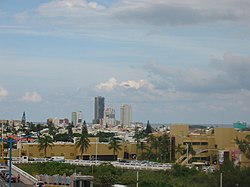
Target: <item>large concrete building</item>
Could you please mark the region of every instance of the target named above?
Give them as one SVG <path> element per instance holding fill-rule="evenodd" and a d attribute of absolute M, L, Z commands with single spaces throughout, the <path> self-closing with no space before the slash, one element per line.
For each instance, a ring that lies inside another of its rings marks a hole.
<path fill-rule="evenodd" d="M 116 122 L 115 117 L 115 109 L 111 108 L 107 108 L 106 110 L 105 108 L 105 120 L 106 126 L 110 127 L 108 128 L 114 127 Z"/>
<path fill-rule="evenodd" d="M 96 124 L 100 124 L 104 118 L 105 102 L 105 98 L 100 96 L 96 97 L 95 96 L 94 111 L 94 118 L 93 123 Z"/>
<path fill-rule="evenodd" d="M 120 109 L 120 123 L 122 127 L 130 127 L 130 126 L 132 122 L 132 107 L 129 105 L 125 104 L 121 106 Z"/>
<path fill-rule="evenodd" d="M 75 125 L 75 127 L 82 124 L 82 111 L 78 111 L 76 112 L 72 112 L 71 120 L 73 124 L 74 127 Z"/>

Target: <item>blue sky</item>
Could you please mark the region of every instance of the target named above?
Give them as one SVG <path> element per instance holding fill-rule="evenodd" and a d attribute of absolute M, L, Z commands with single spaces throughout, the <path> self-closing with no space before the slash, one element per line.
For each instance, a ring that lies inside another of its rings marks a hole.
<path fill-rule="evenodd" d="M 250 25 L 250 2 L 246 0 L 220 0 L 216 3 L 209 1 L 188 0 L 179 2 L 170 0 L 49 0 L 2 0 L 0 6 L 0 119 L 21 119 L 22 112 L 26 111 L 28 121 L 46 121 L 48 117 L 70 118 L 71 112 L 81 110 L 86 121 L 92 121 L 93 113 L 94 97 L 100 95 L 105 97 L 106 107 L 115 107 L 117 120 L 119 118 L 119 107 L 123 104 L 132 104 L 134 121 L 168 123 L 232 123 L 239 120 L 250 122 Z"/>

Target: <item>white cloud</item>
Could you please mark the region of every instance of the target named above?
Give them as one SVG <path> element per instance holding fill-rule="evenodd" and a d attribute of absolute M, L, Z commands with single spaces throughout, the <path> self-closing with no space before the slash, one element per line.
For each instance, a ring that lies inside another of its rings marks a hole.
<path fill-rule="evenodd" d="M 25 94 L 21 99 L 21 101 L 30 102 L 37 103 L 42 101 L 42 99 L 41 95 L 36 92 L 26 92 Z"/>
<path fill-rule="evenodd" d="M 137 80 L 131 80 L 123 81 L 119 83 L 117 81 L 114 77 L 111 77 L 107 82 L 101 83 L 97 85 L 96 86 L 97 89 L 107 91 L 111 91 L 117 88 L 126 89 L 133 89 L 137 90 L 142 88 L 150 90 L 150 89 L 152 90 L 153 89 L 153 85 L 144 80 L 140 80 L 136 81 Z"/>
<path fill-rule="evenodd" d="M 143 80 L 136 81 L 134 80 L 130 80 L 122 82 L 118 85 L 125 88 L 131 88 L 138 89 L 143 87 L 146 86 L 147 83 Z"/>
<path fill-rule="evenodd" d="M 8 96 L 9 94 L 7 90 L 3 88 L 0 87 L 0 100 Z"/>
<path fill-rule="evenodd" d="M 96 88 L 100 90 L 111 91 L 115 88 L 116 85 L 117 87 L 117 80 L 116 79 L 112 77 L 113 78 L 110 78 L 107 82 L 98 84 L 96 87 Z"/>
<path fill-rule="evenodd" d="M 97 11 L 105 9 L 103 6 L 95 2 L 91 2 L 89 3 L 85 0 L 55 0 L 40 5 L 36 10 L 36 11 L 40 16 L 45 17 L 49 17 L 54 18 L 58 17 L 71 18 L 81 18 L 85 17 L 85 18 L 93 16 L 97 16 Z"/>

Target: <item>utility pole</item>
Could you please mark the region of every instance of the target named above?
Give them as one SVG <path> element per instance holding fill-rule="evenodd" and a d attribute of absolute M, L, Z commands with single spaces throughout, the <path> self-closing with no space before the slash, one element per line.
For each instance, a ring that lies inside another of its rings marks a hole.
<path fill-rule="evenodd" d="M 220 187 L 223 187 L 223 182 L 222 177 L 223 177 L 221 172 L 220 174 Z"/>
<path fill-rule="evenodd" d="M 12 145 L 13 141 L 14 140 L 10 139 L 8 141 L 10 144 L 10 151 L 9 166 L 9 187 L 13 186 L 12 185 L 11 181 L 12 175 L 12 164 L 11 166 L 12 162 Z"/>
<path fill-rule="evenodd" d="M 139 187 L 139 172 L 137 170 L 137 180 L 136 187 Z"/>
<path fill-rule="evenodd" d="M 189 161 L 189 149 L 188 151 L 189 147 L 189 144 L 187 142 L 187 165 Z"/>
<path fill-rule="evenodd" d="M 169 151 L 170 155 L 170 163 L 172 160 L 172 140 L 171 142 L 172 139 L 170 134 L 170 151 L 169 149 L 170 153 Z"/>

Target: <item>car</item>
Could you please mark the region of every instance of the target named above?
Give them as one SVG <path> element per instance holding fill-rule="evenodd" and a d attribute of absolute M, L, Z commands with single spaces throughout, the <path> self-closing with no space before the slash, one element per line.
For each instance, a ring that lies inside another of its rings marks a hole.
<path fill-rule="evenodd" d="M 34 187 L 45 187 L 45 183 L 42 181 L 37 181 L 34 185 Z"/>
<path fill-rule="evenodd" d="M 4 174 L 9 171 L 6 169 L 1 168 L 0 171 L 0 176 L 3 177 L 4 177 Z"/>
<path fill-rule="evenodd" d="M 12 175 L 11 176 L 11 182 L 13 183 L 17 182 L 17 180 L 16 176 Z M 6 175 L 5 180 L 7 182 L 9 182 L 9 177 L 10 179 L 9 175 Z"/>

